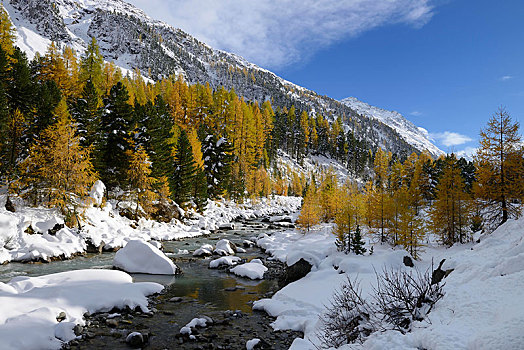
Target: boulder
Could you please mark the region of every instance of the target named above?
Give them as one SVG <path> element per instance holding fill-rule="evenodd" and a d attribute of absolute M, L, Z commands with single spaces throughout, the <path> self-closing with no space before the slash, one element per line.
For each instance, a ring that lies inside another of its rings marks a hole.
<path fill-rule="evenodd" d="M 146 342 L 147 338 L 142 333 L 138 332 L 131 332 L 126 338 L 126 342 L 130 347 L 135 348 L 140 348 L 144 346 Z"/>
<path fill-rule="evenodd" d="M 302 258 L 291 266 L 287 266 L 285 272 L 279 280 L 279 286 L 282 287 L 288 284 L 298 280 L 304 277 L 311 271 L 312 265 L 307 261 Z"/>
<path fill-rule="evenodd" d="M 407 256 L 404 256 L 403 258 L 403 262 L 405 266 L 410 267 L 414 267 L 414 263 L 411 257 Z"/>

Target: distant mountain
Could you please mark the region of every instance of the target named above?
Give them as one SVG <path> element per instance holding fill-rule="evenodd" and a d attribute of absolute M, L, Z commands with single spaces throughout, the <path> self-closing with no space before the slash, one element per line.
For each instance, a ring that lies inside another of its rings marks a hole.
<path fill-rule="evenodd" d="M 386 110 L 378 107 L 372 106 L 353 97 L 349 97 L 341 100 L 341 102 L 363 116 L 375 119 L 389 126 L 399 133 L 402 137 L 406 141 L 417 149 L 422 150 L 424 149 L 430 152 L 433 156 L 437 157 L 445 153 L 432 143 L 428 136 L 427 130 L 416 126 L 402 115 L 395 111 Z"/>
<path fill-rule="evenodd" d="M 400 155 L 427 148 L 432 154 L 438 155 L 437 148 L 429 142 L 414 143 L 410 134 L 383 119 L 357 113 L 356 108 L 291 83 L 266 70 L 247 61 L 240 56 L 212 48 L 188 34 L 165 23 L 151 18 L 141 10 L 121 0 L 5 0 L 4 4 L 17 30 L 17 45 L 32 58 L 36 52 L 44 53 L 51 41 L 69 45 L 79 52 L 84 52 L 91 37 L 95 37 L 106 60 L 126 69 L 140 68 L 142 74 L 152 79 L 157 79 L 173 74 L 181 75 L 190 83 L 207 82 L 213 87 L 223 86 L 228 89 L 234 88 L 237 93 L 246 99 L 260 101 L 271 100 L 274 106 L 287 107 L 294 105 L 299 109 L 315 113 L 322 113 L 331 119 L 342 118 L 347 132 L 352 130 L 357 139 L 364 140 L 373 148 L 381 147 Z"/>

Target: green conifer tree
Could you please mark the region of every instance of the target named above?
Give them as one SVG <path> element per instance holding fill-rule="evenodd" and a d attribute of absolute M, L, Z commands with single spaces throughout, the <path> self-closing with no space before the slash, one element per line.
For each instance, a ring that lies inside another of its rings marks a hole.
<path fill-rule="evenodd" d="M 172 198 L 183 208 L 187 207 L 188 203 L 191 199 L 193 191 L 193 185 L 196 172 L 195 162 L 193 156 L 190 143 L 186 131 L 182 130 L 178 139 L 174 165 L 175 165 L 174 173 L 171 179 Z"/>

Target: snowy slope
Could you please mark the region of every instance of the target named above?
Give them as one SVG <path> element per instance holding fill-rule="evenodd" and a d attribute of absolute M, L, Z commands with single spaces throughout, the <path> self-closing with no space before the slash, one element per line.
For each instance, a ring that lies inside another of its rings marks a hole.
<path fill-rule="evenodd" d="M 444 297 L 435 304 L 427 319 L 413 323 L 413 331 L 405 334 L 391 330 L 382 332 L 378 331 L 369 336 L 363 344 L 344 345 L 338 349 L 375 349 L 406 350 L 429 349 L 439 350 L 458 349 L 470 350 L 507 349 L 524 349 L 524 244 L 524 217 L 517 220 L 510 220 L 492 233 L 481 236 L 478 243 L 458 244 L 450 248 L 428 244 L 420 260 L 415 262 L 415 267 L 422 271 L 446 258 L 443 269 L 453 271 L 443 281 Z M 374 254 L 361 256 L 336 252 L 335 238 L 328 225 L 306 234 L 295 231 L 280 232 L 270 236 L 261 236 L 256 243 L 277 259 L 290 265 L 302 257 L 313 265 L 312 271 L 304 278 L 288 285 L 279 291 L 270 299 L 263 299 L 254 303 L 254 309 L 264 310 L 278 319 L 271 325 L 278 330 L 292 329 L 305 332 L 304 339 L 297 338 L 290 349 L 315 350 L 313 343 L 319 344 L 316 333 L 320 325 L 318 316 L 325 310 L 333 293 L 347 277 L 359 280 L 363 297 L 369 299 L 376 281 L 375 271 L 381 271 L 383 267 L 407 269 L 402 262 L 406 252 L 386 245 L 374 244 Z"/>
<path fill-rule="evenodd" d="M 402 115 L 398 112 L 385 110 L 378 107 L 372 106 L 353 97 L 349 97 L 340 101 L 358 113 L 367 117 L 376 119 L 396 130 L 407 142 L 419 150 L 426 150 L 436 157 L 445 153 L 437 147 L 429 140 L 427 130 L 416 126 Z"/>

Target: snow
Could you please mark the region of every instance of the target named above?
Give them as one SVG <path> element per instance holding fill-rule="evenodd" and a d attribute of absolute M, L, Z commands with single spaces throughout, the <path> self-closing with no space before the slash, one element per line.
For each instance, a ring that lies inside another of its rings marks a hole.
<path fill-rule="evenodd" d="M 417 127 L 398 112 L 385 110 L 377 107 L 372 106 L 353 97 L 349 97 L 339 101 L 364 116 L 378 120 L 392 128 L 399 133 L 404 140 L 421 151 L 427 149 L 434 158 L 444 154 L 444 152 L 434 145 L 429 138 L 427 130 Z"/>
<path fill-rule="evenodd" d="M 208 319 L 204 318 L 193 318 L 190 322 L 180 329 L 180 333 L 182 334 L 186 334 L 191 335 L 193 329 L 197 327 L 202 327 L 202 328 L 207 326 Z"/>
<path fill-rule="evenodd" d="M 260 339 L 256 338 L 255 338 L 246 342 L 246 350 L 252 350 L 254 349 L 256 345 L 260 343 Z"/>
<path fill-rule="evenodd" d="M 212 245 L 208 244 L 204 244 L 198 249 L 193 252 L 193 256 L 211 256 L 214 249 Z"/>
<path fill-rule="evenodd" d="M 448 249 L 428 244 L 420 261 L 415 261 L 415 267 L 422 271 L 446 258 L 443 269 L 454 269 L 444 281 L 444 297 L 436 304 L 426 320 L 414 323 L 412 332 L 405 334 L 391 330 L 373 333 L 363 344 L 343 345 L 341 349 L 521 349 L 524 342 L 524 243 L 524 218 L 509 221 L 490 235 L 481 236 L 480 242 L 454 246 Z M 409 269 L 401 263 L 406 251 L 379 244 L 374 245 L 374 255 L 359 256 L 352 254 L 346 255 L 335 250 L 334 235 L 330 233 L 329 226 L 325 225 L 322 229 L 304 235 L 296 231 L 277 232 L 270 237 L 261 235 L 257 243 L 278 259 L 289 264 L 301 257 L 314 262 L 312 270 L 307 276 L 286 286 L 269 299 L 263 299 L 254 303 L 254 309 L 263 310 L 277 318 L 272 325 L 275 330 L 293 329 L 304 332 L 304 339 L 296 339 L 290 349 L 313 350 L 318 343 L 315 333 L 319 326 L 318 316 L 323 312 L 333 293 L 348 276 L 360 281 L 364 298 L 369 297 L 376 279 L 375 271 L 381 271 L 383 267 Z"/>
<path fill-rule="evenodd" d="M 63 228 L 54 235 L 47 234 L 48 229 L 64 222 L 64 217 L 58 210 L 39 207 L 35 208 L 26 207 L 20 199 L 12 198 L 18 210 L 14 213 L 6 210 L 4 206 L 6 198 L 4 194 L 0 194 L 0 262 L 49 260 L 55 258 L 70 258 L 77 254 L 85 252 L 88 242 L 97 247 L 101 246 L 106 249 L 117 249 L 124 246 L 131 240 L 155 241 L 172 240 L 209 234 L 222 224 L 229 223 L 237 219 L 250 219 L 297 211 L 301 204 L 301 199 L 297 197 L 286 197 L 278 196 L 268 199 L 264 198 L 257 201 L 248 200 L 241 205 L 228 201 L 217 202 L 209 201 L 203 214 L 192 213 L 192 219 L 184 222 L 176 220 L 166 223 L 143 219 L 136 222 L 119 215 L 116 202 L 111 200 L 99 206 L 88 206 L 83 214 L 82 230 Z M 101 193 L 102 183 L 94 185 L 93 196 L 98 198 Z M 29 234 L 29 228 L 38 234 Z M 210 253 L 214 250 L 211 246 Z"/>
<path fill-rule="evenodd" d="M 159 274 L 168 275 L 174 275 L 177 271 L 177 266 L 161 251 L 153 245 L 147 242 L 139 240 L 132 240 L 127 243 L 125 247 L 119 250 L 115 255 L 113 262 L 113 266 L 128 272 L 133 273 Z"/>
<path fill-rule="evenodd" d="M 90 191 L 89 197 L 93 200 L 94 204 L 98 205 L 98 206 L 102 205 L 105 192 L 106 188 L 105 184 L 101 181 L 97 180 L 93 185 Z"/>
<path fill-rule="evenodd" d="M 224 265 L 227 266 L 231 266 L 235 265 L 242 260 L 238 257 L 234 256 L 225 256 L 211 261 L 209 265 L 210 268 L 217 268 Z"/>
<path fill-rule="evenodd" d="M 147 306 L 148 302 L 146 296 L 159 292 L 164 288 L 160 285 L 155 283 L 133 283 L 131 276 L 121 271 L 103 270 L 78 270 L 36 277 L 17 277 L 6 283 L 0 283 L 0 330 L 1 348 L 6 350 L 41 349 L 60 349 L 65 341 L 69 341 L 75 338 L 73 329 L 76 324 L 85 325 L 83 315 L 87 312 L 91 313 L 108 311 L 114 308 L 139 308 L 144 312 L 149 311 Z M 56 318 L 63 311 L 66 315 L 66 319 L 59 323 Z"/>
<path fill-rule="evenodd" d="M 231 269 L 230 272 L 242 277 L 246 277 L 252 279 L 263 279 L 264 274 L 268 269 L 260 262 L 256 262 L 251 262 L 239 265 Z"/>
<path fill-rule="evenodd" d="M 235 251 L 232 244 L 229 240 L 225 239 L 224 239 L 217 241 L 214 253 L 220 255 L 234 255 Z"/>

